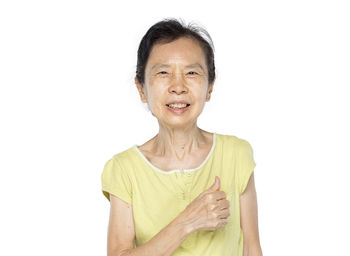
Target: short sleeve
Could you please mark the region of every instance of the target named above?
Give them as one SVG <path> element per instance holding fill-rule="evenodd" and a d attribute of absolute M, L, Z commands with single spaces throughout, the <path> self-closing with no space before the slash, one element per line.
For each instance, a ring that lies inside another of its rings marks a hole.
<path fill-rule="evenodd" d="M 237 163 L 238 161 L 237 170 L 237 183 L 239 194 L 240 195 L 243 193 L 247 185 L 251 175 L 253 172 L 256 165 L 255 160 L 254 162 L 253 150 L 251 146 L 248 141 L 241 139 L 241 141 L 239 149 Z"/>
<path fill-rule="evenodd" d="M 107 161 L 105 165 L 101 176 L 102 186 L 102 191 L 106 198 L 110 201 L 110 194 L 112 194 L 126 202 L 131 205 L 132 203 L 132 189 L 131 182 L 128 175 L 124 169 L 122 169 L 117 159 L 114 157 Z"/>

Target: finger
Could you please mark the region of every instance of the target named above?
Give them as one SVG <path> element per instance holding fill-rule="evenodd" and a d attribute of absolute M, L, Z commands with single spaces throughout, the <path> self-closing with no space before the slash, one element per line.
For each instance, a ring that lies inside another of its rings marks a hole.
<path fill-rule="evenodd" d="M 227 209 L 225 209 L 221 211 L 219 217 L 221 219 L 227 219 L 230 215 L 230 211 Z"/>
<path fill-rule="evenodd" d="M 223 201 L 222 199 L 222 203 L 220 205 L 220 210 L 227 209 L 229 209 L 230 205 L 228 202 L 229 201 Z"/>
<path fill-rule="evenodd" d="M 215 199 L 218 201 L 225 199 L 226 199 L 226 195 L 227 196 L 225 192 L 223 191 L 219 191 L 215 193 Z"/>

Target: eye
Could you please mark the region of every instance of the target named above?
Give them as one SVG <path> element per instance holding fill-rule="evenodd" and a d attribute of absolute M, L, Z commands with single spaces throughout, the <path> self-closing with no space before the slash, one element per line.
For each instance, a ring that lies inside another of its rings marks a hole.
<path fill-rule="evenodd" d="M 158 74 L 167 74 L 167 72 L 165 71 L 162 71 L 158 72 Z"/>
<path fill-rule="evenodd" d="M 189 71 L 191 72 L 188 72 L 188 74 L 193 75 L 197 74 L 197 73 L 193 71 Z"/>

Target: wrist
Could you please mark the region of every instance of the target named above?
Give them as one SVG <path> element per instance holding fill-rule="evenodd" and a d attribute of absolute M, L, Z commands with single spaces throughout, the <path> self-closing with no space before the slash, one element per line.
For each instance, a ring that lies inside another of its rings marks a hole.
<path fill-rule="evenodd" d="M 195 229 L 191 223 L 185 218 L 184 218 L 183 214 L 180 214 L 177 218 L 176 217 L 172 223 L 172 225 L 174 225 L 178 227 L 178 228 L 182 230 L 182 231 L 186 236 L 191 234 L 191 233 L 195 231 Z"/>

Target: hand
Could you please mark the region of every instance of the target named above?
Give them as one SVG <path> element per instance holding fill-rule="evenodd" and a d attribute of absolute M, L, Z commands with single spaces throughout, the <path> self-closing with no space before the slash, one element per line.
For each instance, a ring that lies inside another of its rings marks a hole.
<path fill-rule="evenodd" d="M 226 225 L 228 221 L 228 216 L 230 216 L 230 209 L 229 211 L 230 202 L 226 198 L 226 194 L 224 191 L 220 191 L 220 179 L 216 175 L 214 184 L 209 188 L 201 193 L 198 197 L 191 202 L 179 216 L 179 218 L 183 220 L 187 226 L 190 233 L 199 230 L 215 230 L 220 227 Z"/>

